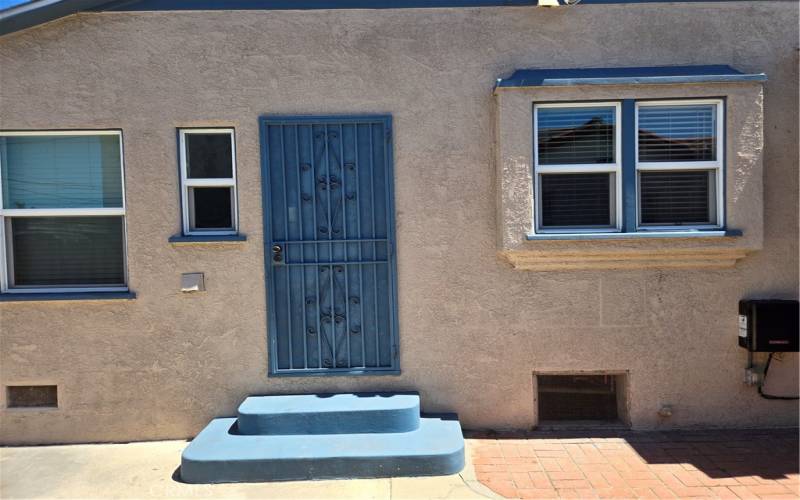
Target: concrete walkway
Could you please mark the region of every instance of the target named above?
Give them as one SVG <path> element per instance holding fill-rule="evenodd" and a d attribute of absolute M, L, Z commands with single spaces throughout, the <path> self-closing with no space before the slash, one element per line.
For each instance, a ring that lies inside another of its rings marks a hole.
<path fill-rule="evenodd" d="M 784 430 L 667 432 L 596 431 L 588 432 L 535 432 L 518 436 L 473 435 L 467 441 L 467 465 L 460 475 L 437 477 L 243 484 L 191 485 L 179 482 L 177 471 L 185 441 L 113 444 L 0 448 L 0 498 L 170 498 L 389 499 L 560 498 L 800 498 L 800 473 L 798 469 L 798 430 Z"/>
<path fill-rule="evenodd" d="M 142 443 L 0 448 L 0 497 L 4 500 L 20 498 L 128 498 L 133 499 L 162 498 L 243 498 L 300 499 L 456 499 L 499 498 L 495 493 L 476 481 L 469 459 L 471 452 L 467 451 L 468 465 L 461 474 L 439 477 L 239 484 L 195 485 L 180 483 L 177 471 L 186 441 L 163 441 Z"/>

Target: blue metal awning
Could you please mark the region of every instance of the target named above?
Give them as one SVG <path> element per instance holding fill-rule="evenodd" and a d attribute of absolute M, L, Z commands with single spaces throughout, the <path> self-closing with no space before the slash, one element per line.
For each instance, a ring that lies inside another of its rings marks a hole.
<path fill-rule="evenodd" d="M 767 80 L 765 73 L 744 73 L 726 65 L 705 65 L 701 66 L 667 66 L 645 67 L 609 68 L 538 69 L 518 69 L 509 78 L 498 79 L 496 89 L 550 86 L 605 85 L 658 84 L 713 83 L 758 81 L 762 82 Z"/>

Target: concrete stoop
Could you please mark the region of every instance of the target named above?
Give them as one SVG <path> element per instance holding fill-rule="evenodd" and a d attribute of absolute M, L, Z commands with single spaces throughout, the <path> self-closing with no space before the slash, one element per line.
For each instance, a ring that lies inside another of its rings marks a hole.
<path fill-rule="evenodd" d="M 464 465 L 464 442 L 460 425 L 455 415 L 420 416 L 419 395 L 412 393 L 391 394 L 383 393 L 360 394 L 261 396 L 249 397 L 240 405 L 237 418 L 215 418 L 189 445 L 182 454 L 180 478 L 187 483 L 259 482 L 270 481 L 448 475 L 460 472 Z"/>

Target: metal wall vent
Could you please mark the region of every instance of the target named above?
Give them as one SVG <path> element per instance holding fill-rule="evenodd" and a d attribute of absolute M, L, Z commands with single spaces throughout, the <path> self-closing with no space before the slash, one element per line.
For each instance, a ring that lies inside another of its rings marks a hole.
<path fill-rule="evenodd" d="M 58 408 L 57 385 L 25 386 L 7 386 L 7 408 Z"/>

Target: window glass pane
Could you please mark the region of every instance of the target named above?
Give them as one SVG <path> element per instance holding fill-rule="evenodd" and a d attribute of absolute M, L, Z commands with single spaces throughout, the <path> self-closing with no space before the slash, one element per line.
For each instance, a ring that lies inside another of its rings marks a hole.
<path fill-rule="evenodd" d="M 214 187 L 204 188 L 194 187 L 189 189 L 190 199 L 191 229 L 233 229 L 232 206 L 232 189 L 227 187 Z"/>
<path fill-rule="evenodd" d="M 538 165 L 579 164 L 606 164 L 615 162 L 615 107 L 571 107 L 569 108 L 541 108 L 537 109 Z"/>
<path fill-rule="evenodd" d="M 565 227 L 611 227 L 613 223 L 613 213 L 611 201 L 615 198 L 612 193 L 615 174 L 603 173 L 597 174 L 545 174 L 540 176 L 541 208 L 541 225 L 546 228 Z"/>
<path fill-rule="evenodd" d="M 43 208 L 87 208 L 122 207 L 122 187 L 120 159 L 120 139 L 118 135 L 78 136 L 0 136 L 0 160 L 3 189 L 3 208 L 16 209 Z"/>
<path fill-rule="evenodd" d="M 187 173 L 189 178 L 232 178 L 232 152 L 231 135 L 227 133 L 205 134 L 193 134 L 185 134 L 187 157 Z"/>
<path fill-rule="evenodd" d="M 640 200 L 641 224 L 668 225 L 695 224 L 713 224 L 716 218 L 715 171 L 705 170 L 701 171 L 669 171 L 665 172 L 647 171 L 640 171 Z"/>
<path fill-rule="evenodd" d="M 9 224 L 14 286 L 66 286 L 89 285 L 124 285 L 123 217 L 118 216 L 112 217 L 98 216 L 94 217 L 35 217 L 11 218 Z"/>
<path fill-rule="evenodd" d="M 716 161 L 716 105 L 705 104 L 699 105 L 652 106 L 640 106 L 638 117 L 639 162 Z"/>

